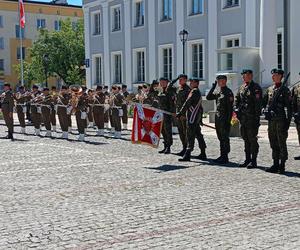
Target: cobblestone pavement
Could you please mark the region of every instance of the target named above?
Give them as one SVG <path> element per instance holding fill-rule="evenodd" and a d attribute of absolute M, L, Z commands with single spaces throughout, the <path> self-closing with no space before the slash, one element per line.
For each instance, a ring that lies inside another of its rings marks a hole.
<path fill-rule="evenodd" d="M 1 161 L 0 166 L 0 249 L 188 249 L 300 249 L 300 163 L 292 160 L 288 161 L 288 173 L 284 176 L 266 173 L 262 170 L 271 164 L 269 142 L 264 138 L 260 138 L 259 168 L 254 170 L 238 169 L 236 163 L 243 161 L 242 142 L 239 138 L 232 139 L 231 165 L 227 167 L 216 166 L 210 162 L 202 162 L 195 159 L 190 163 L 179 163 L 175 155 L 164 156 L 157 154 L 157 150 L 145 146 L 131 145 L 128 131 L 125 140 L 95 137 L 95 132 L 90 130 L 87 143 L 41 138 L 16 134 L 17 141 L 0 140 Z M 218 156 L 218 143 L 214 133 L 205 129 L 206 139 L 208 146 L 208 156 L 212 158 Z M 291 159 L 300 152 L 296 139 L 288 142 Z M 172 150 L 176 152 L 181 148 L 177 135 Z M 5 128 L 0 126 L 0 136 L 4 135 Z M 194 154 L 199 154 L 197 149 Z"/>

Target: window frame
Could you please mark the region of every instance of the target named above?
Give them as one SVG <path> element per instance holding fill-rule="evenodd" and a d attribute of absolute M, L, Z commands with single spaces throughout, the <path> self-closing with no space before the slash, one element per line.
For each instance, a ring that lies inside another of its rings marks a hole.
<path fill-rule="evenodd" d="M 146 19 L 146 7 L 145 0 L 135 0 L 131 3 L 133 3 L 132 10 L 132 25 L 134 29 L 143 28 L 145 27 Z M 141 3 L 142 1 L 144 8 L 144 17 L 143 24 L 141 25 L 137 25 L 137 14 L 136 16 L 137 12 L 137 3 Z"/>
<path fill-rule="evenodd" d="M 16 39 L 20 39 L 20 38 L 24 39 L 25 37 L 25 28 L 20 28 L 20 26 L 21 25 L 17 24 L 15 26 Z"/>
<path fill-rule="evenodd" d="M 123 56 L 123 52 L 121 51 L 115 51 L 111 52 L 111 74 L 112 84 L 122 84 L 124 81 L 124 69 Z M 121 55 L 121 82 L 116 82 L 115 69 L 116 71 L 115 64 L 115 56 L 117 55 Z"/>
<path fill-rule="evenodd" d="M 3 28 L 4 26 L 4 20 L 3 22 L 4 19 L 2 15 L 0 15 L 0 28 Z"/>
<path fill-rule="evenodd" d="M 191 40 L 187 42 L 188 47 L 187 54 L 187 71 L 190 76 L 193 76 L 193 45 L 201 44 L 202 46 L 202 61 L 203 67 L 202 69 L 203 73 L 202 78 L 200 78 L 201 81 L 205 81 L 206 77 L 206 61 L 205 59 L 206 53 L 205 39 L 194 39 L 196 40 Z"/>
<path fill-rule="evenodd" d="M 5 69 L 5 59 L 1 58 L 0 61 L 1 62 L 2 62 L 3 68 L 0 67 L 0 71 L 3 71 L 4 73 Z M 1 67 L 1 63 L 0 64 Z"/>
<path fill-rule="evenodd" d="M 158 14 L 159 21 L 158 19 L 159 23 L 164 23 L 173 22 L 174 16 L 174 1 L 172 0 L 168 0 L 166 1 L 171 1 L 171 14 L 169 18 L 164 18 L 164 1 L 166 0 L 160 0 L 159 4 L 158 5 L 158 10 L 159 16 Z"/>
<path fill-rule="evenodd" d="M 102 34 L 102 14 L 100 10 L 95 10 L 97 11 L 92 11 L 90 15 L 91 15 L 91 33 L 93 37 L 101 36 Z M 99 35 L 98 32 L 96 35 L 95 30 L 95 15 L 98 15 L 99 13 L 99 18 L 100 25 L 99 27 L 100 31 Z"/>
<path fill-rule="evenodd" d="M 172 53 L 171 52 L 172 58 L 172 68 L 171 66 L 172 72 L 171 79 L 168 80 L 172 80 L 173 77 L 174 79 L 175 70 L 175 66 L 174 61 L 175 63 L 174 56 L 174 44 L 163 44 L 158 46 L 159 52 L 159 77 L 164 77 L 164 68 L 163 53 L 164 49 L 170 49 L 171 47 Z"/>
<path fill-rule="evenodd" d="M 224 11 L 233 10 L 241 8 L 241 2 L 243 1 L 239 0 L 238 0 L 239 2 L 239 4 L 238 5 L 234 5 L 228 6 L 227 4 L 227 0 L 222 0 L 221 5 L 222 3 L 221 10 Z M 236 0 L 232 0 L 234 1 Z"/>
<path fill-rule="evenodd" d="M 111 27 L 110 26 L 111 33 L 115 33 L 122 32 L 122 8 L 121 4 L 116 4 L 118 5 L 114 5 L 110 7 L 110 25 Z M 115 29 L 115 21 L 114 10 L 116 9 L 119 8 L 120 10 L 120 14 L 119 18 L 120 22 L 120 29 Z"/>
<path fill-rule="evenodd" d="M 102 53 L 92 54 L 92 72 L 93 70 L 92 78 L 92 82 L 94 86 L 103 85 L 104 85 L 104 68 L 103 55 Z M 96 58 L 100 58 L 101 62 L 100 66 L 100 70 L 101 78 L 99 83 L 97 83 L 97 77 Z"/>
<path fill-rule="evenodd" d="M 242 46 L 242 34 L 240 33 L 238 34 L 233 34 L 229 35 L 221 36 L 221 48 L 225 49 L 228 48 L 228 49 L 241 48 Z M 232 71 L 233 69 L 234 64 L 233 55 L 232 53 L 228 53 L 226 59 L 226 65 L 227 71 Z M 239 41 L 239 46 L 236 46 L 228 47 L 227 44 L 228 41 L 234 41 L 238 39 Z M 229 59 L 231 60 L 231 64 L 232 64 L 231 68 L 228 67 L 228 63 Z M 230 56 L 231 58 L 231 59 L 229 58 Z"/>
<path fill-rule="evenodd" d="M 4 50 L 5 48 L 5 41 L 4 37 L 0 37 L 0 50 Z M 1 45 L 2 45 L 2 46 L 1 47 Z"/>
<path fill-rule="evenodd" d="M 46 19 L 44 18 L 37 18 L 36 21 L 36 26 L 37 30 L 41 29 L 45 29 L 46 27 Z M 44 20 L 44 26 L 40 26 L 38 25 L 40 21 L 40 25 L 41 24 L 43 23 L 42 20 L 43 22 Z"/>
<path fill-rule="evenodd" d="M 21 60 L 21 47 L 17 47 L 16 53 L 17 51 L 16 58 L 17 60 Z M 26 47 L 23 46 L 22 49 L 22 55 L 23 59 L 22 57 L 23 61 L 26 57 Z M 19 58 L 18 56 L 19 53 Z"/>
<path fill-rule="evenodd" d="M 146 47 L 142 47 L 144 48 L 137 48 L 133 49 L 133 69 L 134 83 L 145 83 L 147 78 L 147 55 L 146 53 L 147 51 Z M 137 55 L 139 52 L 143 52 L 144 54 L 144 81 L 139 81 L 138 76 L 139 72 L 138 71 L 138 66 Z"/>
<path fill-rule="evenodd" d="M 199 0 L 202 1 L 202 13 L 193 13 L 193 1 L 195 0 L 189 0 L 187 3 L 187 17 L 189 18 L 203 16 L 205 15 L 205 7 L 204 0 Z"/>

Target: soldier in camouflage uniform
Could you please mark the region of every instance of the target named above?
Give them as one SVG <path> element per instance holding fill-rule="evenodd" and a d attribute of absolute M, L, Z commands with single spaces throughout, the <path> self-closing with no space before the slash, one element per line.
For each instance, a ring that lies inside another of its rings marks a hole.
<path fill-rule="evenodd" d="M 191 157 L 191 152 L 193 151 L 195 142 L 195 138 L 197 138 L 201 152 L 200 156 L 198 158 L 202 160 L 207 160 L 205 150 L 206 146 L 201 130 L 200 126 L 202 123 L 202 113 L 203 115 L 202 100 L 201 93 L 199 89 L 199 79 L 193 77 L 190 81 L 190 86 L 191 90 L 187 98 L 180 111 L 175 116 L 180 117 L 186 114 L 187 128 L 187 148 L 185 153 L 182 159 L 179 159 L 179 161 L 190 161 Z"/>
<path fill-rule="evenodd" d="M 223 75 L 219 75 L 216 80 L 206 98 L 208 100 L 216 100 L 216 107 L 215 124 L 217 136 L 220 142 L 220 153 L 221 153 L 220 157 L 215 160 L 216 163 L 221 164 L 226 164 L 229 162 L 228 155 L 230 151 L 230 139 L 229 139 L 233 109 L 234 95 L 230 88 L 227 87 L 227 76 Z M 219 85 L 219 88 L 216 92 L 215 89 L 217 84 Z"/>
<path fill-rule="evenodd" d="M 272 73 L 272 78 L 274 85 L 268 88 L 264 96 L 263 105 L 266 109 L 272 105 L 272 110 L 269 110 L 268 133 L 270 145 L 272 149 L 273 166 L 267 170 L 267 172 L 285 174 L 285 164 L 288 158 L 287 144 L 286 143 L 288 136 L 288 132 L 290 125 L 292 117 L 292 100 L 291 93 L 288 87 L 282 86 L 282 82 L 284 71 L 282 70 L 273 69 L 271 73 Z M 278 98 L 275 97 L 278 90 L 280 94 Z M 277 103 L 273 103 L 274 100 Z"/>
<path fill-rule="evenodd" d="M 0 106 L 2 111 L 4 120 L 6 125 L 8 129 L 8 135 L 4 138 L 14 140 L 13 136 L 14 128 L 13 112 L 14 106 L 14 101 L 13 94 L 11 90 L 10 84 L 6 83 L 5 85 L 4 83 L 4 93 L 1 94 L 1 100 L 0 102 L 1 106 Z"/>
<path fill-rule="evenodd" d="M 161 110 L 173 113 L 175 113 L 175 102 L 176 88 L 173 87 L 172 84 L 168 84 L 169 80 L 166 78 L 160 78 L 160 88 L 161 88 L 158 94 L 159 106 Z M 166 114 L 164 114 L 164 118 L 163 122 L 162 133 L 164 141 L 164 146 L 163 150 L 159 151 L 159 153 L 169 154 L 171 153 L 171 149 L 170 149 L 173 143 L 172 130 L 172 115 Z"/>
<path fill-rule="evenodd" d="M 300 83 L 293 88 L 292 96 L 293 100 L 293 106 L 294 120 L 295 122 L 298 135 L 299 144 L 300 146 Z M 300 160 L 300 156 L 298 156 L 293 159 L 297 160 Z"/>
<path fill-rule="evenodd" d="M 187 99 L 191 89 L 190 88 L 187 84 L 187 75 L 182 74 L 178 77 L 179 79 L 179 88 L 177 89 L 176 100 L 176 112 L 179 113 L 183 106 L 183 105 Z M 187 123 L 186 116 L 184 113 L 182 116 L 178 116 L 177 119 L 177 124 L 179 135 L 182 145 L 182 151 L 177 154 L 179 156 L 184 156 L 185 153 L 187 148 Z"/>
<path fill-rule="evenodd" d="M 255 168 L 257 167 L 257 157 L 259 150 L 258 140 L 257 137 L 260 124 L 260 119 L 262 104 L 262 90 L 258 83 L 253 82 L 253 74 L 252 70 L 246 70 L 248 69 L 242 71 L 243 83 L 236 95 L 235 107 L 235 111 L 240 122 L 241 126 L 240 131 L 241 131 L 241 135 L 244 141 L 245 160 L 243 164 L 240 165 L 240 167 Z"/>

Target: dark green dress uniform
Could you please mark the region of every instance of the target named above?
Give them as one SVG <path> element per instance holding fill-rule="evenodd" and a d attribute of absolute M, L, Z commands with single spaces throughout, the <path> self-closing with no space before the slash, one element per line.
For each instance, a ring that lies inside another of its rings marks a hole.
<path fill-rule="evenodd" d="M 176 88 L 169 84 L 167 87 L 159 91 L 158 96 L 159 104 L 159 108 L 164 111 L 170 112 L 171 113 L 175 113 L 176 108 L 175 106 L 175 102 Z M 164 147 L 164 149 L 158 152 L 161 153 L 170 154 L 170 147 L 171 147 L 173 143 L 172 126 L 172 115 L 166 114 L 164 114 L 162 130 L 162 134 L 164 142 L 163 141 Z"/>
<path fill-rule="evenodd" d="M 226 86 L 221 88 L 217 91 L 215 91 L 216 85 L 214 83 L 211 89 L 206 98 L 208 100 L 216 100 L 216 105 L 215 124 L 217 136 L 220 142 L 220 152 L 221 156 L 215 162 L 224 163 L 228 163 L 228 155 L 230 151 L 230 139 L 229 139 L 233 109 L 234 97 L 233 93 L 230 88 Z"/>
<path fill-rule="evenodd" d="M 272 156 L 274 164 L 267 172 L 276 172 L 285 173 L 285 163 L 288 158 L 287 144 L 288 132 L 292 116 L 292 100 L 291 93 L 288 87 L 284 86 L 283 87 L 281 94 L 277 100 L 274 107 L 274 112 L 268 122 L 268 135 L 270 144 L 272 151 Z M 272 105 L 273 99 L 276 92 L 280 90 L 282 84 L 280 84 L 268 88 L 264 96 L 264 107 Z M 279 164 L 279 159 L 281 161 Z"/>
<path fill-rule="evenodd" d="M 186 151 L 187 145 L 187 124 L 186 117 L 187 116 L 183 115 L 179 117 L 177 117 L 177 124 L 179 135 L 183 148 L 183 150 L 179 153 L 178 154 L 179 156 L 183 156 Z M 179 87 L 177 91 L 176 98 L 176 113 L 180 112 L 185 102 L 186 101 L 191 90 L 189 86 L 186 84 L 184 85 Z"/>
<path fill-rule="evenodd" d="M 47 131 L 46 137 L 47 136 L 49 136 L 51 131 L 51 118 L 52 106 L 53 100 L 51 95 L 50 94 L 46 94 L 48 95 L 45 95 L 43 101 L 42 100 L 40 104 L 41 104 L 42 120 Z"/>
<path fill-rule="evenodd" d="M 123 95 L 120 93 L 116 93 L 111 96 L 111 120 L 112 124 L 115 129 L 115 137 L 120 137 L 121 135 L 121 114 L 123 111 L 122 106 L 124 99 Z"/>
<path fill-rule="evenodd" d="M 41 113 L 41 106 L 39 105 L 41 97 L 40 98 L 41 93 L 38 91 L 33 91 L 31 97 L 30 109 L 31 113 L 31 118 L 35 129 L 35 133 L 36 135 L 40 135 L 40 129 L 42 116 Z"/>
<path fill-rule="evenodd" d="M 1 107 L 5 123 L 8 129 L 8 134 L 6 138 L 9 139 L 13 140 L 14 124 L 13 117 L 14 101 L 13 94 L 11 90 L 6 90 L 1 96 Z"/>
<path fill-rule="evenodd" d="M 258 83 L 252 82 L 247 84 L 243 84 L 239 89 L 236 95 L 235 102 L 235 108 L 241 127 L 240 126 L 241 135 L 244 141 L 244 148 L 246 159 L 244 163 L 239 166 L 241 167 L 257 167 L 257 157 L 259 150 L 259 146 L 257 137 L 260 124 L 260 118 L 262 106 L 262 90 Z"/>
<path fill-rule="evenodd" d="M 149 92 L 143 102 L 143 104 L 148 105 L 155 108 L 159 108 L 159 101 L 158 96 L 159 92 L 153 89 L 151 90 L 150 88 Z"/>
<path fill-rule="evenodd" d="M 77 126 L 79 134 L 79 139 L 80 141 L 84 140 L 84 136 L 85 130 L 87 127 L 87 121 L 88 103 L 88 95 L 85 93 L 78 97 L 78 102 L 75 113 Z"/>
<path fill-rule="evenodd" d="M 299 144 L 300 146 L 300 85 L 298 85 L 293 88 L 292 95 L 293 103 L 292 101 L 293 106 L 294 120 L 295 122 L 298 135 Z M 295 156 L 295 160 L 300 160 L 300 156 L 296 157 Z"/>
<path fill-rule="evenodd" d="M 96 93 L 93 106 L 93 113 L 95 124 L 96 125 L 98 130 L 97 133 L 99 135 L 104 135 L 104 105 L 106 96 L 105 95 L 103 92 L 96 92 Z"/>
<path fill-rule="evenodd" d="M 27 101 L 29 101 L 29 98 L 25 91 L 20 91 L 22 92 L 18 92 L 14 97 L 14 98 L 16 102 L 16 110 L 17 114 L 21 129 L 22 129 L 22 133 L 25 133 L 25 129 L 26 125 L 25 120 L 25 115 L 27 111 Z"/>
<path fill-rule="evenodd" d="M 184 156 L 180 161 L 190 161 L 191 153 L 194 149 L 195 139 L 197 138 L 201 152 L 200 159 L 206 159 L 205 148 L 206 150 L 206 144 L 202 135 L 200 126 L 202 123 L 202 118 L 203 112 L 201 92 L 198 88 L 193 88 L 190 92 L 187 99 L 183 105 L 181 109 L 177 114 L 177 118 L 183 115 L 186 115 L 187 133 L 187 149 Z"/>
<path fill-rule="evenodd" d="M 72 97 L 71 94 L 67 93 L 62 93 L 58 98 L 56 103 L 57 107 L 57 113 L 61 129 L 63 132 L 65 139 L 67 139 L 67 135 L 69 127 L 69 117 L 71 113 L 70 110 L 70 101 Z"/>
<path fill-rule="evenodd" d="M 123 127 L 126 131 L 128 127 L 127 128 L 128 124 L 128 109 L 127 102 L 124 102 L 122 105 L 123 114 L 122 119 L 122 120 Z M 122 94 L 124 98 L 125 101 L 128 96 L 129 96 L 129 92 L 127 91 L 123 92 Z"/>

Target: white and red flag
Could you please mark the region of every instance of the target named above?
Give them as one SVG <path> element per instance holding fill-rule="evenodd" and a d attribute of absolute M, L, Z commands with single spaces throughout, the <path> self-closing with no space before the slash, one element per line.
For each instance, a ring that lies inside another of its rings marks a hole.
<path fill-rule="evenodd" d="M 132 143 L 145 144 L 149 145 L 156 148 L 159 146 L 160 137 L 163 121 L 163 114 L 161 111 L 150 108 L 144 107 L 140 104 L 137 104 L 134 109 L 133 123 L 132 136 Z"/>
<path fill-rule="evenodd" d="M 20 18 L 20 26 L 21 28 L 25 28 L 25 15 L 24 4 L 23 0 L 19 0 L 19 10 L 20 14 L 19 12 Z"/>

